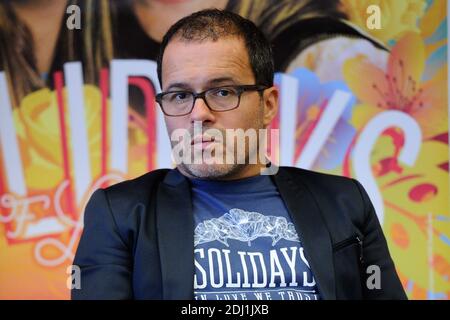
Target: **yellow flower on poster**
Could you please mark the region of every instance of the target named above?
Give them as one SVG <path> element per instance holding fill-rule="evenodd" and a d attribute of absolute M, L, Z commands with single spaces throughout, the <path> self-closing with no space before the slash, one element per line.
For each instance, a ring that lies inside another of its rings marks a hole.
<path fill-rule="evenodd" d="M 14 119 L 24 164 L 26 185 L 31 189 L 47 190 L 56 187 L 62 180 L 64 175 L 63 168 L 63 157 L 60 126 L 56 92 L 45 88 L 30 94 L 23 99 L 19 108 L 14 109 Z M 91 168 L 94 175 L 98 175 L 100 171 L 100 131 L 101 122 L 100 117 L 100 92 L 95 86 L 84 85 L 84 100 L 86 112 L 86 125 L 88 132 L 88 140 Z M 69 142 L 70 140 L 70 130 L 69 113 L 65 112 L 64 116 Z M 68 103 L 66 90 L 64 90 L 64 106 Z M 70 159 L 70 153 L 72 148 L 68 147 Z"/>

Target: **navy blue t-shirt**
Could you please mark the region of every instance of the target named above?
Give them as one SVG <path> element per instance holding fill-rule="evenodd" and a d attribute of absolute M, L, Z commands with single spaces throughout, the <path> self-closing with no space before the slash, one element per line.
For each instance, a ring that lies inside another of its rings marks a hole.
<path fill-rule="evenodd" d="M 283 201 L 276 187 L 269 176 L 260 175 L 232 181 L 222 181 L 191 179 L 195 228 L 194 239 L 194 255 L 195 261 L 194 292 L 196 300 L 315 300 L 320 298 L 317 286 L 305 255 L 301 240 L 301 235 L 298 235 Z"/>

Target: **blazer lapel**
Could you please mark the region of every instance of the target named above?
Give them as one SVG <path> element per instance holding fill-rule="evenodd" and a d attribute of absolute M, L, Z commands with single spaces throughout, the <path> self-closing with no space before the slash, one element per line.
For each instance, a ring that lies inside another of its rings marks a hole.
<path fill-rule="evenodd" d="M 336 299 L 334 269 L 332 251 L 332 245 L 329 233 L 322 216 L 313 196 L 307 188 L 303 181 L 294 181 L 285 169 L 280 167 L 278 173 L 273 176 L 281 196 L 284 201 L 296 227 L 300 238 L 305 249 L 305 253 L 318 286 L 321 295 L 323 299 Z"/>
<path fill-rule="evenodd" d="M 178 299 L 182 300 L 193 299 L 194 255 L 194 227 L 191 198 L 188 180 L 176 170 L 171 170 L 160 185 L 157 192 L 156 215 L 157 234 L 160 254 L 163 292 L 163 299 Z"/>

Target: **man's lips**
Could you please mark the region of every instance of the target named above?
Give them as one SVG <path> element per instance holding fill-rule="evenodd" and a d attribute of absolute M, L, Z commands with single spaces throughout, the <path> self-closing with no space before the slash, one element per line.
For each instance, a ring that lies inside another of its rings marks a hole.
<path fill-rule="evenodd" d="M 218 142 L 214 136 L 196 136 L 198 137 L 194 137 L 191 141 L 191 145 L 198 144 L 200 143 L 205 144 L 214 142 Z"/>

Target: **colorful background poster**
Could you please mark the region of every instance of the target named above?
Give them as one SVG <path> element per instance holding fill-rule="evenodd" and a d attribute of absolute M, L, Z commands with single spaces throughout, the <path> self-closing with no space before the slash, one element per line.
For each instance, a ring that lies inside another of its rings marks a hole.
<path fill-rule="evenodd" d="M 364 185 L 374 204 L 404 288 L 411 299 L 448 299 L 450 294 L 449 140 L 448 93 L 447 0 L 346 0 L 172 1 L 158 0 L 132 1 L 83 0 L 57 1 L 0 1 L 0 299 L 68 299 L 70 295 L 67 285 L 71 265 L 83 225 L 83 211 L 87 200 L 95 189 L 143 174 L 152 169 L 172 166 L 169 143 L 161 111 L 153 98 L 160 90 L 156 74 L 156 59 L 162 36 L 170 25 L 183 16 L 207 7 L 226 8 L 252 20 L 262 29 L 273 45 L 277 75 L 275 80 L 280 89 L 280 112 L 271 127 L 280 129 L 279 163 L 356 178 Z"/>

